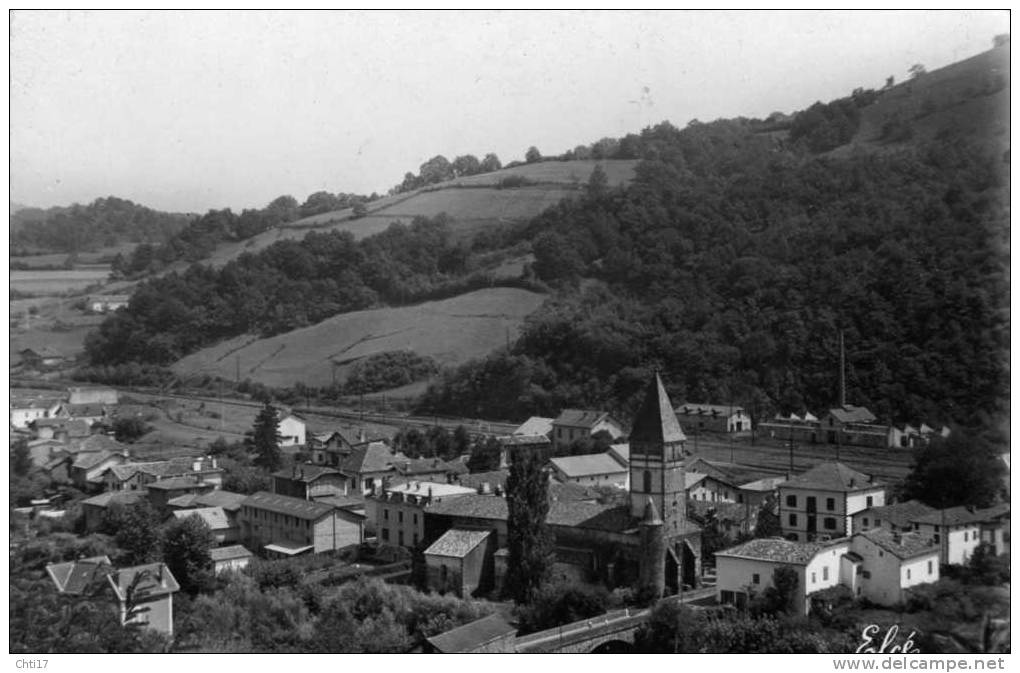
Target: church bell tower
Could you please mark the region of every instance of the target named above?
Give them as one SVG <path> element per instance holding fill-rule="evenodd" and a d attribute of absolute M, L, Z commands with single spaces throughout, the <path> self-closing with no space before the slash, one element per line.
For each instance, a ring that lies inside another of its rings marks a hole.
<path fill-rule="evenodd" d="M 648 385 L 643 402 L 634 419 L 629 439 L 630 451 L 630 514 L 637 519 L 645 518 L 649 505 L 662 521 L 662 534 L 667 539 L 685 534 L 686 502 L 684 484 L 684 449 L 686 437 L 681 428 L 660 377 L 657 372 Z"/>

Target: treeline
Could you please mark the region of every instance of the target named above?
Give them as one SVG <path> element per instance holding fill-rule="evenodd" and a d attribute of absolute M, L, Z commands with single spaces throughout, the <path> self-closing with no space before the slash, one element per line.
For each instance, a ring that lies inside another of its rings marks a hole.
<path fill-rule="evenodd" d="M 514 347 L 448 373 L 424 396 L 423 411 L 518 420 L 531 414 L 550 415 L 567 406 L 599 406 L 628 415 L 649 372 L 659 366 L 675 402 L 736 402 L 760 419 L 776 411 L 822 410 L 838 400 L 838 331 L 846 332 L 849 402 L 868 406 L 883 420 L 989 425 L 1004 409 L 1008 352 L 1008 163 L 947 130 L 929 144 L 905 147 L 899 153 L 823 159 L 783 150 L 744 119 L 692 125 L 680 132 L 665 124 L 644 131 L 637 144 L 642 155 L 659 157 L 639 164 L 634 182 L 627 189 L 589 189 L 585 198 L 566 201 L 535 218 L 519 235 L 533 241 L 537 277 L 562 288 L 559 299 L 531 317 Z"/>
<path fill-rule="evenodd" d="M 183 229 L 192 218 L 188 215 L 158 211 L 113 196 L 98 199 L 87 205 L 76 204 L 69 207 L 56 207 L 47 209 L 29 208 L 21 209 L 10 216 L 10 242 L 12 255 L 27 254 L 34 252 L 74 253 L 97 250 L 103 247 L 111 247 L 126 243 L 162 243 Z"/>
<path fill-rule="evenodd" d="M 401 387 L 432 376 L 438 373 L 440 367 L 433 358 L 419 355 L 411 351 L 392 351 L 372 355 L 355 363 L 347 377 L 344 389 L 347 394 L 364 394 Z"/>
<path fill-rule="evenodd" d="M 132 296 L 129 306 L 108 317 L 86 340 L 86 352 L 91 367 L 130 363 L 166 365 L 206 345 L 245 333 L 266 337 L 309 325 L 339 313 L 359 310 L 382 304 L 401 304 L 437 298 L 449 284 L 459 291 L 471 280 L 469 259 L 471 250 L 451 237 L 448 217 L 442 214 L 434 218 L 416 217 L 410 225 L 395 223 L 385 231 L 357 242 L 349 232 L 310 233 L 303 241 L 283 240 L 256 254 L 246 253 L 219 269 L 198 265 L 140 283 Z"/>
<path fill-rule="evenodd" d="M 456 157 L 452 162 L 442 155 L 436 155 L 421 165 L 418 174 L 407 172 L 401 184 L 390 190 L 390 194 L 395 194 L 413 191 L 422 187 L 460 177 L 492 172 L 502 168 L 502 164 L 496 154 L 488 153 L 480 161 L 475 155 L 469 154 Z"/>

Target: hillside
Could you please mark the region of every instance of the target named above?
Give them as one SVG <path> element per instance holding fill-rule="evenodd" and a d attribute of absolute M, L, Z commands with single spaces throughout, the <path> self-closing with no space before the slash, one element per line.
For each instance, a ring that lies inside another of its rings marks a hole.
<path fill-rule="evenodd" d="M 175 364 L 172 369 L 183 378 L 199 375 L 211 375 L 233 380 L 239 368 L 241 378 L 281 387 L 301 382 L 309 386 L 329 386 L 334 380 L 342 383 L 350 369 L 357 361 L 374 354 L 391 351 L 412 350 L 420 355 L 433 357 L 442 365 L 460 365 L 469 359 L 483 356 L 516 338 L 525 317 L 538 308 L 545 298 L 541 294 L 510 288 L 494 288 L 467 293 L 454 298 L 411 306 L 351 312 L 330 318 L 312 326 L 265 339 L 241 336 L 193 353 Z"/>
<path fill-rule="evenodd" d="M 279 226 L 243 241 L 220 244 L 204 262 L 218 267 L 245 252 L 257 252 L 281 240 L 300 240 L 310 232 L 350 231 L 358 240 L 383 231 L 396 220 L 407 224 L 416 216 L 432 217 L 444 212 L 452 218 L 451 231 L 457 237 L 469 236 L 495 224 L 526 221 L 563 199 L 577 194 L 577 190 L 586 183 L 595 166 L 602 164 L 611 185 L 626 185 L 632 180 L 637 161 L 633 160 L 587 161 L 550 161 L 523 165 L 483 174 L 459 178 L 409 192 L 386 197 L 367 204 L 367 215 L 354 219 L 352 209 L 324 213 Z M 500 187 L 509 177 L 517 186 Z"/>

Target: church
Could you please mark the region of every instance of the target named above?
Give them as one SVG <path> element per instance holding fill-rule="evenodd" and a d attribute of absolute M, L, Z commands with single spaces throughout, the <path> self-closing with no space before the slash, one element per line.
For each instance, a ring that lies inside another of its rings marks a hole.
<path fill-rule="evenodd" d="M 687 521 L 684 482 L 685 436 L 658 373 L 650 380 L 630 432 L 630 487 L 625 502 L 604 503 L 576 494 L 577 489 L 551 487 L 547 523 L 555 539 L 554 577 L 610 587 L 629 587 L 658 596 L 678 593 L 682 586 L 695 587 L 700 576 L 701 540 L 699 527 Z M 507 496 L 474 494 L 432 502 L 424 510 L 425 563 L 428 585 L 432 590 L 453 592 L 463 596 L 481 595 L 501 587 L 507 560 Z"/>

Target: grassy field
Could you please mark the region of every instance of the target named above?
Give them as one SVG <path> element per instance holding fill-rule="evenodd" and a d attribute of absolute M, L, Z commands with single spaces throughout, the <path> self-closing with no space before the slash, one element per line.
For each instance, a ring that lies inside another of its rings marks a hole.
<path fill-rule="evenodd" d="M 245 252 L 257 252 L 280 240 L 288 239 L 301 240 L 311 231 L 349 231 L 358 239 L 383 231 L 394 221 L 410 222 L 416 215 L 432 216 L 445 212 L 455 219 L 454 233 L 461 236 L 468 236 L 494 224 L 527 220 L 566 197 L 576 194 L 577 188 L 585 183 L 596 165 L 602 165 L 611 185 L 624 184 L 632 180 L 637 162 L 630 160 L 547 162 L 525 165 L 481 175 L 460 178 L 410 193 L 385 197 L 368 205 L 368 215 L 358 219 L 349 219 L 353 212 L 349 209 L 309 217 L 266 232 L 242 242 L 220 245 L 207 261 L 215 266 L 222 265 Z M 500 189 L 495 186 L 510 176 L 523 178 L 534 184 L 512 189 Z"/>
<path fill-rule="evenodd" d="M 108 266 L 88 269 L 23 271 L 9 271 L 10 289 L 20 292 L 38 296 L 54 296 L 76 291 L 80 291 L 92 285 L 105 283 L 110 273 Z"/>
<path fill-rule="evenodd" d="M 187 356 L 173 367 L 184 377 L 207 373 L 233 380 L 239 367 L 241 380 L 248 378 L 273 386 L 289 386 L 299 381 L 312 386 L 327 386 L 334 380 L 343 381 L 351 366 L 359 359 L 385 351 L 412 350 L 421 355 L 433 357 L 443 365 L 455 365 L 486 354 L 515 338 L 525 317 L 539 307 L 545 295 L 517 289 L 493 288 L 469 293 L 454 298 L 407 307 L 378 309 L 339 315 L 313 326 L 266 339 L 254 340 L 250 337 L 239 337 Z"/>

